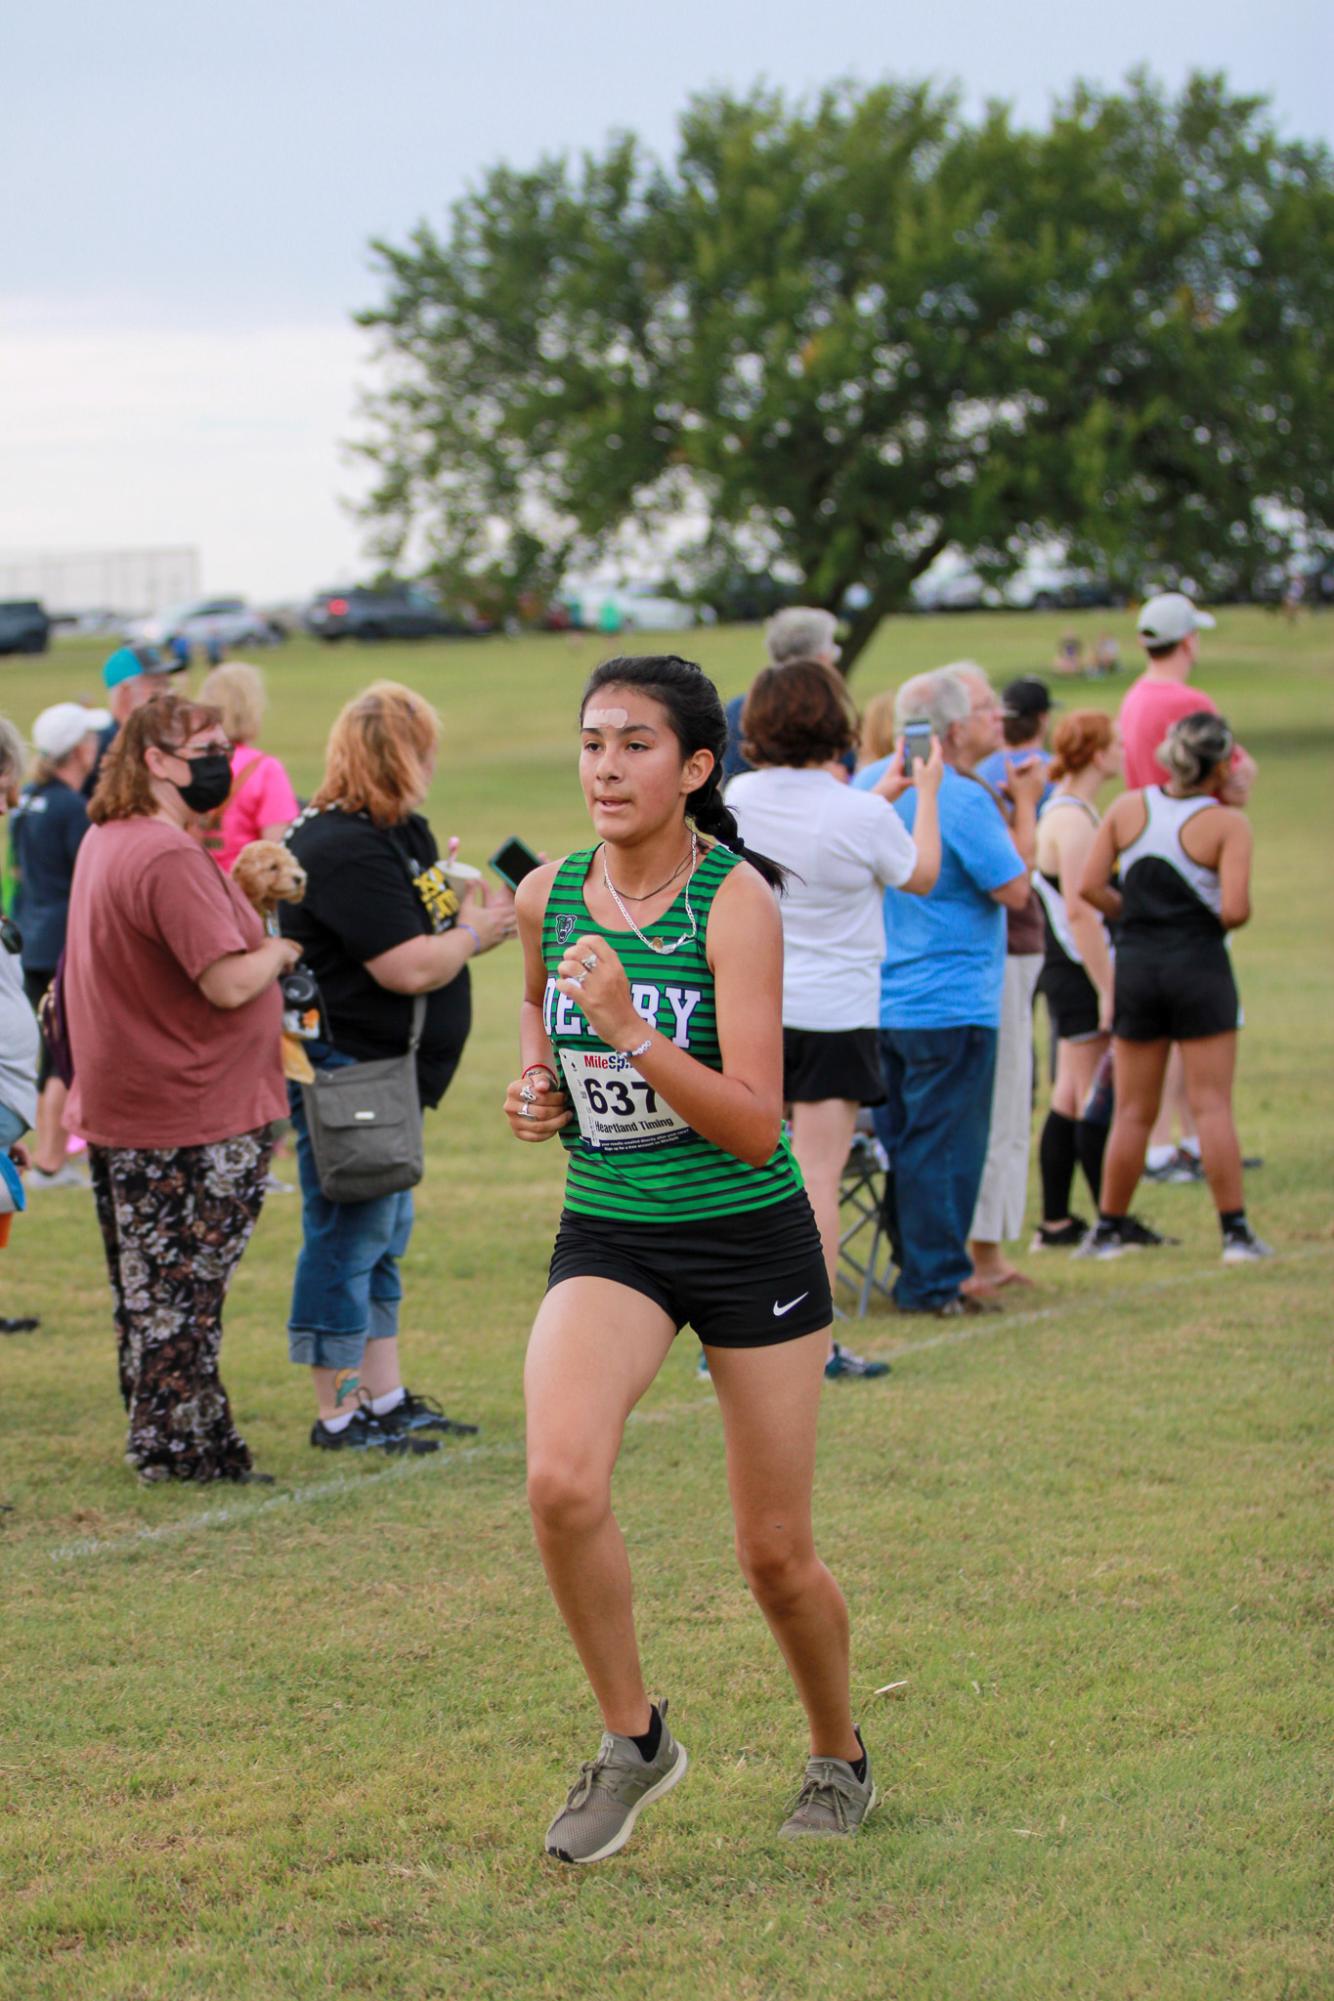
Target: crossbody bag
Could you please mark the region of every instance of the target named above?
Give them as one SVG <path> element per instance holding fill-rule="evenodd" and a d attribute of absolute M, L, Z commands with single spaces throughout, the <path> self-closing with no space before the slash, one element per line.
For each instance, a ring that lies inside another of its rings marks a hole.
<path fill-rule="evenodd" d="M 424 1173 L 423 1116 L 418 1082 L 416 1056 L 426 1015 L 426 996 L 418 996 L 414 1003 L 410 1038 L 406 1054 L 316 1070 L 313 1083 L 302 1084 L 304 1112 L 320 1189 L 327 1200 L 340 1203 L 364 1202 L 416 1187 Z"/>
<path fill-rule="evenodd" d="M 342 1203 L 364 1202 L 416 1187 L 424 1174 L 424 1135 L 416 1057 L 426 1017 L 427 998 L 419 994 L 414 1002 L 409 1043 L 404 1055 L 316 1070 L 314 1083 L 302 1084 L 303 1105 L 320 1189 L 327 1200 Z M 406 856 L 402 858 L 410 880 L 416 880 Z"/>

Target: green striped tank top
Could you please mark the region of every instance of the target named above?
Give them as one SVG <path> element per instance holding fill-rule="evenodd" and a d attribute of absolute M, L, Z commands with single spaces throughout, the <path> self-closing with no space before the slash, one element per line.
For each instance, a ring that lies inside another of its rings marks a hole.
<path fill-rule="evenodd" d="M 637 1013 L 697 1060 L 721 1072 L 713 976 L 705 952 L 708 918 L 718 887 L 741 858 L 718 844 L 705 850 L 689 888 L 698 934 L 690 940 L 684 892 L 646 932 L 649 937 L 687 938 L 670 956 L 640 941 L 633 932 L 608 930 L 592 917 L 582 891 L 596 849 L 581 850 L 564 860 L 552 884 L 542 934 L 542 954 L 548 972 L 543 1017 L 576 1117 L 560 1134 L 568 1154 L 566 1208 L 576 1212 L 636 1221 L 668 1223 L 765 1208 L 791 1197 L 803 1185 L 785 1136 L 763 1167 L 751 1167 L 698 1134 L 656 1095 L 631 1062 L 599 1039 L 574 1003 L 556 991 L 555 974 L 569 940 L 586 935 L 602 936 L 615 949 L 626 972 Z"/>

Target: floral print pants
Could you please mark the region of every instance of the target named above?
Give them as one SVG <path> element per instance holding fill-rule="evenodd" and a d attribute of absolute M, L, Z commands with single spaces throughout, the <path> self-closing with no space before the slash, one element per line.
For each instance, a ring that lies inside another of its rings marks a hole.
<path fill-rule="evenodd" d="M 92 1183 L 108 1263 L 118 1344 L 120 1388 L 129 1416 L 126 1458 L 145 1481 L 239 1479 L 252 1467 L 250 1451 L 234 1424 L 218 1371 L 222 1307 L 231 1274 L 242 1255 L 262 1206 L 271 1149 L 268 1127 L 211 1144 L 175 1149 L 88 1148 Z"/>

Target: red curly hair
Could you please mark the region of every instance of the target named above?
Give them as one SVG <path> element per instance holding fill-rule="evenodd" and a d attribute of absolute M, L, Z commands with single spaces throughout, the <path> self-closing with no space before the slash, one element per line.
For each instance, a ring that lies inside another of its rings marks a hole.
<path fill-rule="evenodd" d="M 1097 755 L 1109 748 L 1113 741 L 1115 730 L 1115 719 L 1101 710 L 1075 710 L 1063 717 L 1056 727 L 1052 741 L 1052 753 L 1048 775 L 1054 782 L 1085 769 Z"/>

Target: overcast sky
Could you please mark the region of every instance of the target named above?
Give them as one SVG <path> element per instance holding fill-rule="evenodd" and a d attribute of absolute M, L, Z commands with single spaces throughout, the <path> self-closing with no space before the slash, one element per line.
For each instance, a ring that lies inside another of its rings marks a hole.
<path fill-rule="evenodd" d="M 971 105 L 1002 96 L 1034 122 L 1077 75 L 1112 84 L 1141 62 L 1173 86 L 1194 66 L 1225 71 L 1234 89 L 1267 94 L 1286 135 L 1331 140 L 1331 41 L 1327 0 L 1123 0 L 1095 11 L 1063 0 L 940 0 L 925 8 L 830 0 L 781 8 L 738 0 L 561 0 L 377 0 L 233 0 L 216 10 L 177 0 L 51 1 L 8 11 L 0 36 L 5 103 L 0 119 L 0 551 L 196 543 L 207 589 L 293 597 L 357 571 L 360 535 L 340 505 L 359 481 L 344 455 L 365 355 L 349 314 L 377 297 L 366 245 L 373 235 L 401 239 L 420 216 L 443 222 L 449 203 L 492 162 L 598 145 L 613 126 L 635 129 L 657 152 L 670 153 L 677 114 L 691 92 L 715 84 L 744 88 L 761 78 L 801 93 L 839 76 L 957 80 Z"/>

